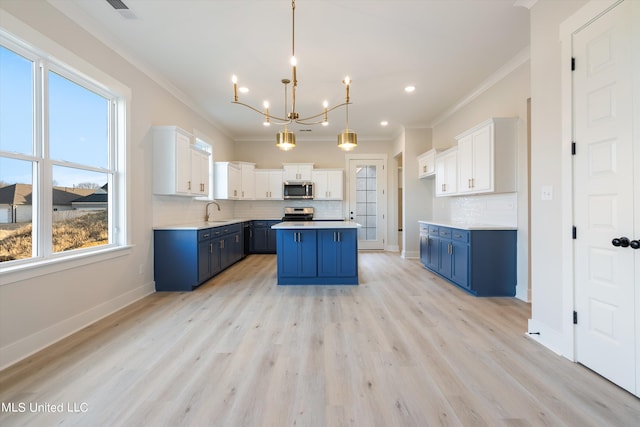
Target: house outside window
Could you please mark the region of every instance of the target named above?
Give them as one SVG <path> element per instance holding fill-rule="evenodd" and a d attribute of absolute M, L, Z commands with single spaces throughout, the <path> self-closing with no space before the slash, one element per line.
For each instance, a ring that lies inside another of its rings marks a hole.
<path fill-rule="evenodd" d="M 124 224 L 124 144 L 124 99 L 109 88 L 27 46 L 5 37 L 0 32 L 0 271 L 5 267 L 99 251 L 125 245 Z"/>

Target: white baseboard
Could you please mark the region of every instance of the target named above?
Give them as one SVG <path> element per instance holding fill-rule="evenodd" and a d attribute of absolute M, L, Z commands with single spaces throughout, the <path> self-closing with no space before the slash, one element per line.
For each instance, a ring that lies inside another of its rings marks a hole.
<path fill-rule="evenodd" d="M 530 302 L 529 297 L 529 291 L 526 287 L 522 286 L 518 286 L 520 285 L 518 283 L 516 286 L 516 293 L 515 297 L 525 302 Z"/>
<path fill-rule="evenodd" d="M 53 325 L 5 346 L 0 347 L 0 370 L 4 369 L 57 342 L 95 322 L 123 308 L 156 291 L 154 281 L 144 284 L 128 292 Z"/>
<path fill-rule="evenodd" d="M 403 258 L 410 259 L 419 259 L 420 255 L 419 251 L 405 251 L 403 250 L 401 255 Z"/>
<path fill-rule="evenodd" d="M 528 330 L 525 335 L 557 354 L 570 359 L 564 350 L 565 346 L 566 348 L 564 335 L 540 322 L 538 322 L 533 319 L 528 319 Z"/>

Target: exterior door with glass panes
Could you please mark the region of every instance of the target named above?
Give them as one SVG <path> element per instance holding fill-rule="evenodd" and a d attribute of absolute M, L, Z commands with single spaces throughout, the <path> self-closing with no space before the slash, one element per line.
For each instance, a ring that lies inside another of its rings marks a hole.
<path fill-rule="evenodd" d="M 358 230 L 358 248 L 364 250 L 384 250 L 385 238 L 385 227 L 386 205 L 385 197 L 386 173 L 384 166 L 386 162 L 381 156 L 377 158 L 358 158 L 352 157 L 348 159 L 349 167 L 349 218 L 362 226 Z"/>

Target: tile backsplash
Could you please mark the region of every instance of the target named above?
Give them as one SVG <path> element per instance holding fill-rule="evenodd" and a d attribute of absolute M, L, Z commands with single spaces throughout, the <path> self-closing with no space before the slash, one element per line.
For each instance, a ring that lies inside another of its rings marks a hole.
<path fill-rule="evenodd" d="M 210 214 L 212 219 L 279 219 L 283 217 L 284 206 L 303 207 L 311 206 L 315 208 L 315 218 L 320 219 L 343 219 L 345 215 L 343 201 L 288 200 L 284 201 L 237 201 L 217 200 L 221 207 L 219 212 L 215 206 L 210 206 Z M 161 196 L 153 195 L 153 226 L 159 226 L 183 224 L 200 222 L 204 220 L 206 201 L 197 200 L 189 197 Z"/>
<path fill-rule="evenodd" d="M 450 220 L 454 222 L 460 222 L 472 224 L 487 224 L 517 227 L 517 193 L 504 193 L 502 194 L 494 194 L 467 196 L 457 196 L 448 198 L 450 205 Z"/>

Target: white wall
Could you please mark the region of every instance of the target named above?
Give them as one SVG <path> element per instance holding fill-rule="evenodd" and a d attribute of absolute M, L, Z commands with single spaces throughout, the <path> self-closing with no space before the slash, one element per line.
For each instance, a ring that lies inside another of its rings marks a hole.
<path fill-rule="evenodd" d="M 432 219 L 433 185 L 434 178 L 422 179 L 418 178 L 417 156 L 432 148 L 432 128 L 405 128 L 402 152 L 403 162 L 403 167 L 402 171 L 404 179 L 403 216 L 403 229 L 402 256 L 406 258 L 419 258 L 419 228 L 418 221 Z"/>
<path fill-rule="evenodd" d="M 214 139 L 221 158 L 230 156 L 232 145 L 216 128 L 110 49 L 88 34 L 43 0 L 25 1 L 1 1 L 0 24 L 9 32 L 60 57 L 69 58 L 80 67 L 87 63 L 89 72 L 94 68 L 108 75 L 130 89 L 131 93 L 128 151 L 129 221 L 131 250 L 118 257 L 71 268 L 42 276 L 11 282 L 13 276 L 5 275 L 0 290 L 0 368 L 20 359 L 109 314 L 154 291 L 152 234 L 153 212 L 157 204 L 151 194 L 151 167 L 152 151 L 150 130 L 152 125 L 177 125 L 188 130 L 198 129 Z M 164 216 L 182 216 L 186 221 L 196 217 L 203 208 L 203 203 L 177 199 L 161 201 Z"/>
<path fill-rule="evenodd" d="M 528 330 L 541 333 L 535 338 L 559 353 L 563 340 L 563 321 L 572 314 L 563 312 L 562 275 L 563 256 L 560 236 L 571 231 L 562 229 L 562 200 L 572 195 L 562 193 L 561 169 L 562 141 L 561 116 L 561 49 L 559 27 L 561 23 L 585 4 L 587 0 L 539 0 L 531 10 L 531 83 L 532 105 L 531 187 L 532 195 L 531 211 L 532 315 Z M 554 200 L 542 201 L 539 196 L 542 186 L 552 186 Z"/>
<path fill-rule="evenodd" d="M 526 61 L 516 66 L 513 70 L 455 113 L 437 123 L 433 129 L 433 146 L 438 149 L 445 149 L 456 145 L 455 136 L 492 117 L 518 117 L 517 194 L 503 195 L 479 195 L 468 197 L 459 196 L 434 198 L 433 207 L 433 219 L 448 220 L 459 220 L 463 218 L 469 222 L 480 222 L 510 226 L 514 225 L 518 227 L 517 242 L 517 279 L 516 296 L 524 300 L 528 300 L 529 280 L 528 258 L 529 256 L 528 191 L 527 142 L 527 101 L 530 96 L 530 62 Z M 500 206 L 500 215 L 495 208 L 490 207 Z"/>

